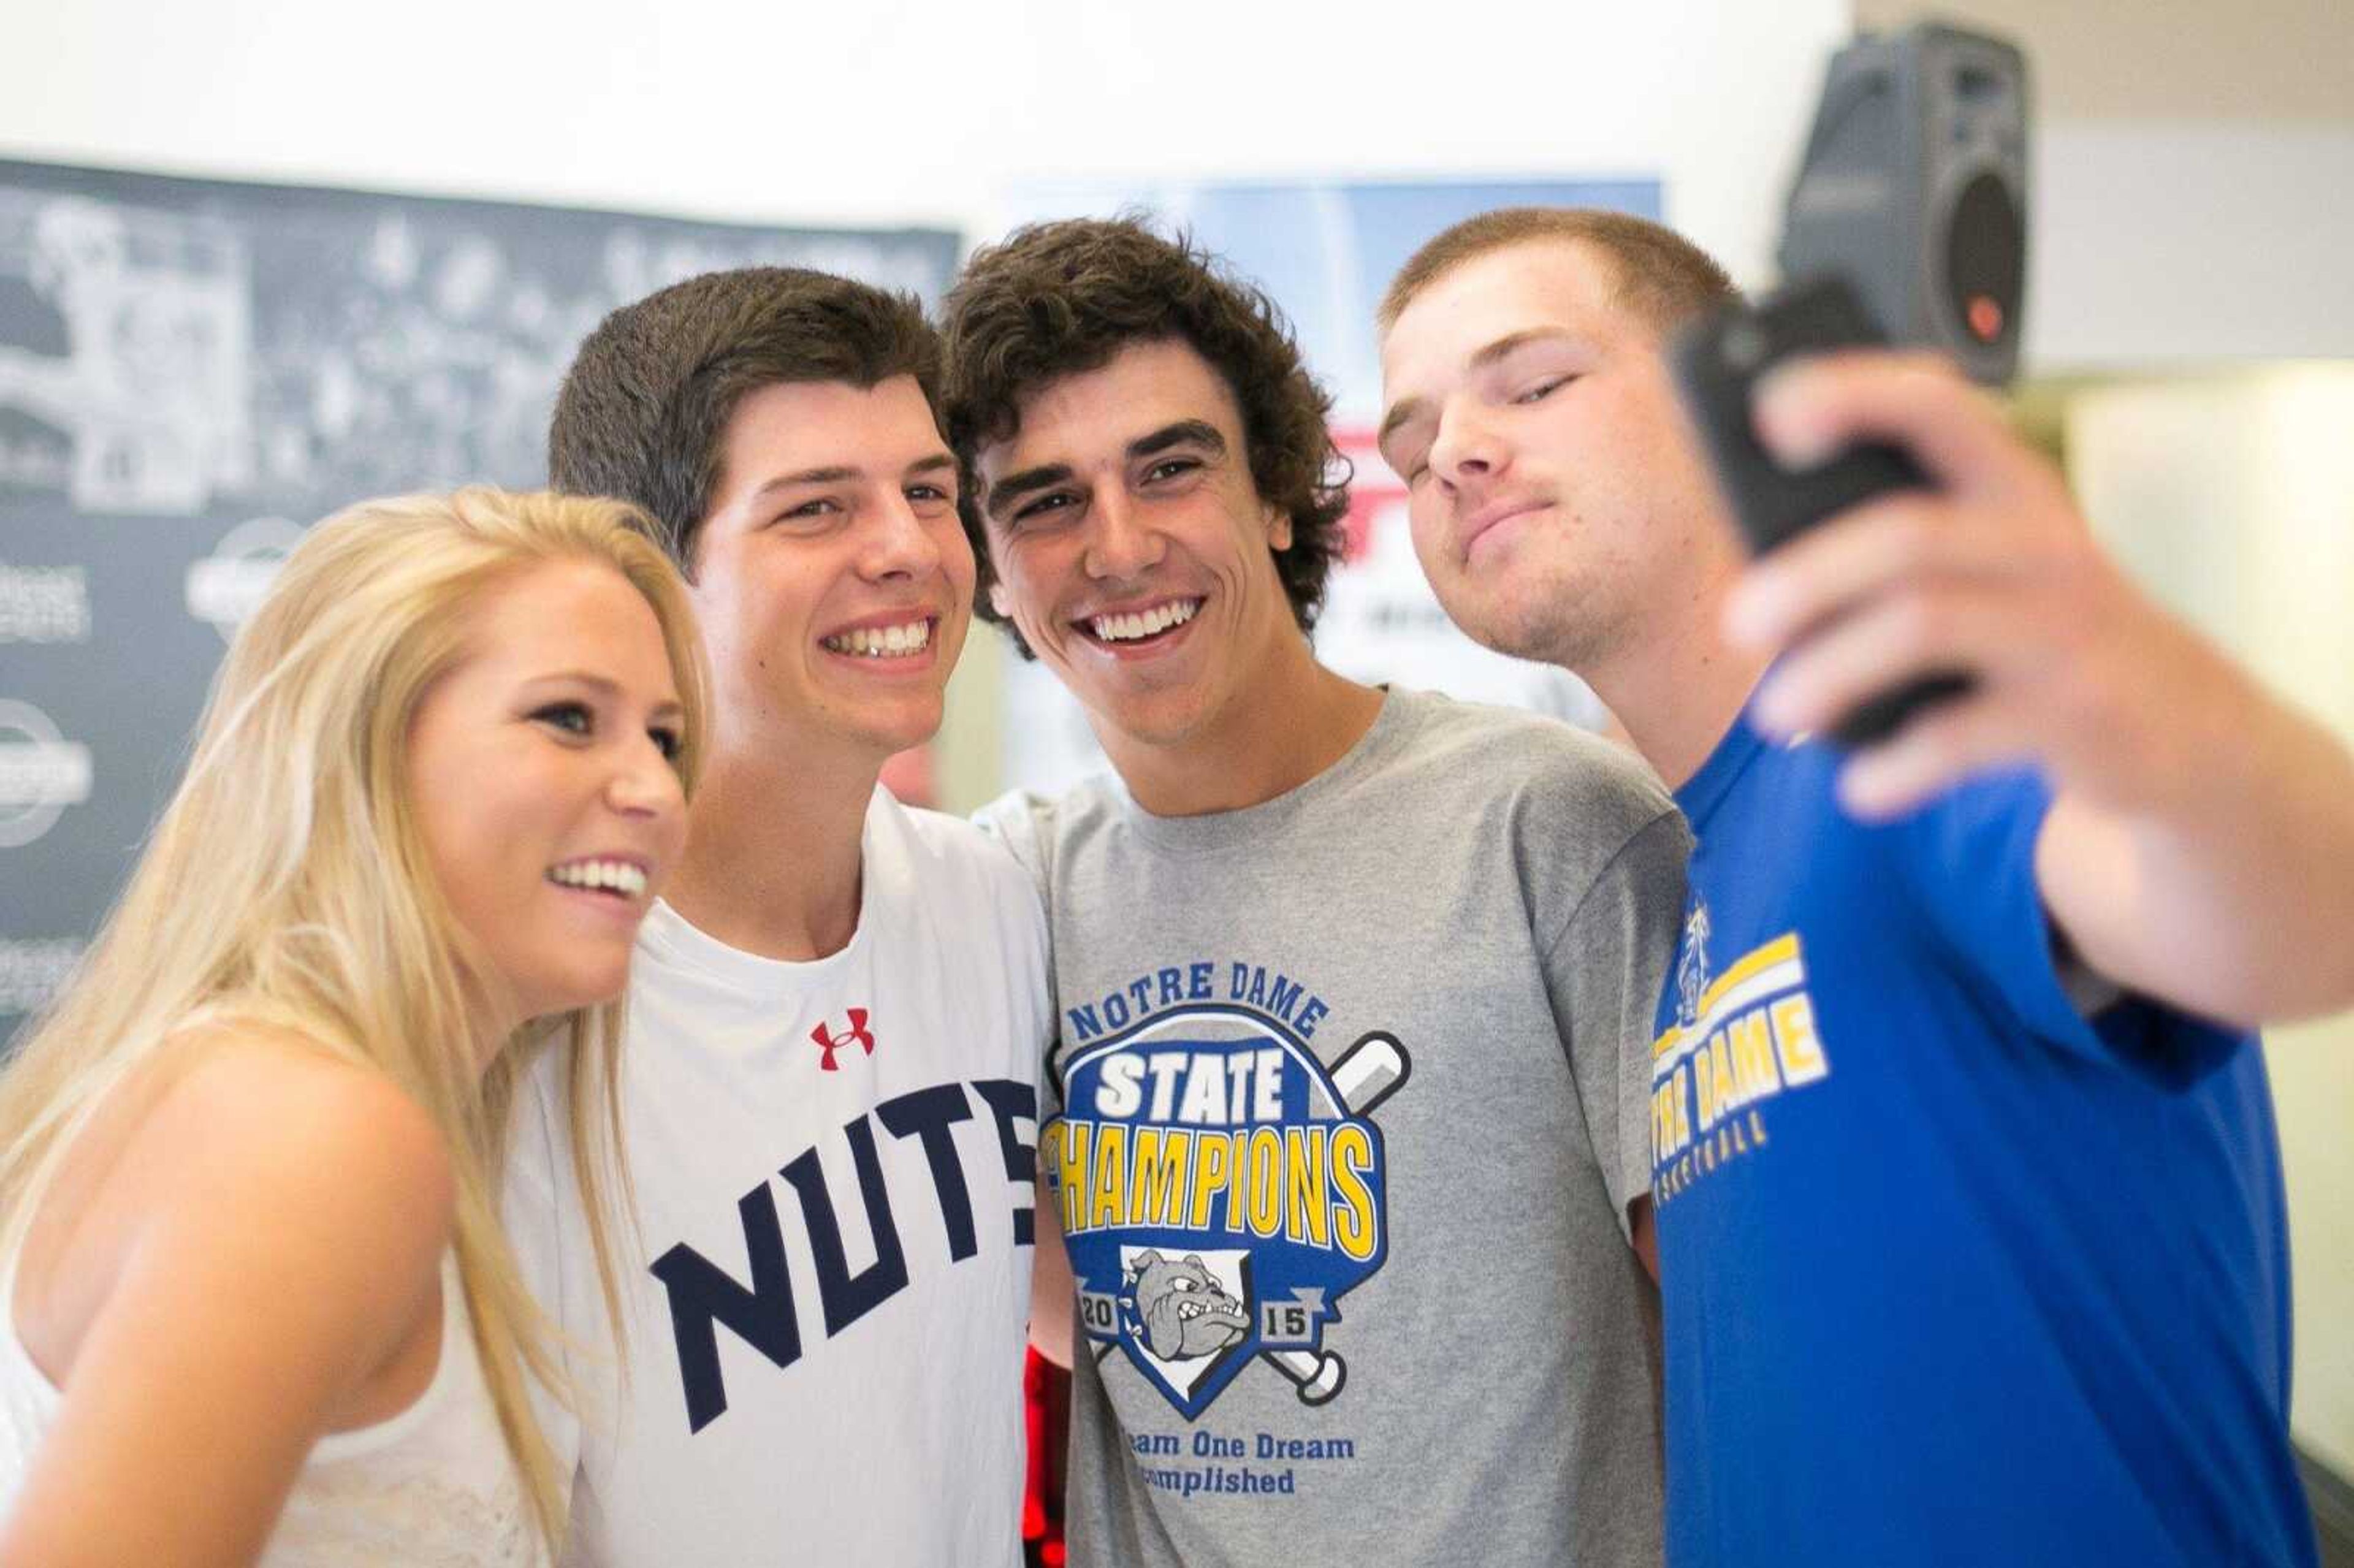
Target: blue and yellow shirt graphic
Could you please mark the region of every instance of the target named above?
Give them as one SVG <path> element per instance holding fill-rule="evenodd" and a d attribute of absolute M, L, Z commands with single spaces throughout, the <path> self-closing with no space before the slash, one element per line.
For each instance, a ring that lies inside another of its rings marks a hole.
<path fill-rule="evenodd" d="M 1098 1355 L 1120 1352 L 1189 1420 L 1202 1414 L 1237 1376 L 1255 1365 L 1291 1382 L 1302 1402 L 1320 1405 L 1341 1393 L 1346 1364 L 1323 1342 L 1343 1297 L 1381 1267 L 1387 1249 L 1383 1133 L 1369 1113 L 1404 1084 L 1409 1069 L 1405 1048 L 1388 1033 L 1367 1033 L 1327 1067 L 1290 1028 L 1246 1008 L 1212 1003 L 1169 1012 L 1073 1053 L 1063 1066 L 1063 1112 L 1040 1129 L 1039 1163 L 1059 1207 L 1079 1294 L 1081 1330 Z"/>

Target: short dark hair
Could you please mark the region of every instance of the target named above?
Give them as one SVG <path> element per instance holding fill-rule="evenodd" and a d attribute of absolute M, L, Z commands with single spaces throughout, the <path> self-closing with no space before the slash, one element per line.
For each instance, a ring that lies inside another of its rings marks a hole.
<path fill-rule="evenodd" d="M 1621 212 L 1585 208 L 1514 207 L 1494 210 L 1458 223 L 1423 244 L 1404 266 L 1387 290 L 1376 314 L 1380 331 L 1388 332 L 1417 294 L 1445 274 L 1475 259 L 1518 244 L 1550 239 L 1586 244 L 1606 256 L 1618 275 L 1620 297 L 1662 334 L 1712 307 L 1738 300 L 1738 292 L 1721 266 L 1688 239 L 1661 225 Z"/>
<path fill-rule="evenodd" d="M 700 274 L 612 312 L 585 340 L 564 379 L 548 434 L 550 484 L 561 492 L 620 498 L 643 509 L 660 524 L 663 543 L 682 571 L 693 577 L 697 535 L 718 486 L 726 428 L 744 396 L 770 385 L 840 381 L 865 389 L 902 374 L 915 376 L 937 421 L 941 410 L 942 344 L 917 300 L 842 277 L 801 269 L 759 267 Z"/>
<path fill-rule="evenodd" d="M 1290 518 L 1292 543 L 1275 554 L 1276 568 L 1300 629 L 1312 628 L 1332 564 L 1341 551 L 1349 471 L 1329 435 L 1330 397 L 1309 373 L 1287 321 L 1265 292 L 1239 278 L 1182 234 L 1165 239 L 1134 217 L 1062 220 L 1026 227 L 974 254 L 948 297 L 944 328 L 948 344 L 947 440 L 970 472 L 981 448 L 1017 434 L 1024 402 L 1055 380 L 1101 368 L 1132 344 L 1173 341 L 1187 344 L 1223 379 L 1239 408 L 1251 476 L 1259 497 Z M 967 484 L 961 514 L 979 564 L 979 613 L 1002 623 L 986 593 L 994 577 L 974 485 Z"/>

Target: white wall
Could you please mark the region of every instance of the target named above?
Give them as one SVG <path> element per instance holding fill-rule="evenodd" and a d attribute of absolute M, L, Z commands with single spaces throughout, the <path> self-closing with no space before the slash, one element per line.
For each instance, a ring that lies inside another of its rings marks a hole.
<path fill-rule="evenodd" d="M 2025 352 L 2031 366 L 2045 371 L 2152 367 L 2269 358 L 2354 356 L 2354 96 L 2342 123 L 2159 121 L 2070 121 L 2048 124 L 2039 132 Z"/>
<path fill-rule="evenodd" d="M 1674 0 L 1646 5 L 1485 0 L 1416 5 L 1198 0 L 1182 6 L 1065 0 L 868 0 L 822 5 L 716 0 L 504 4 L 439 0 L 369 8 L 298 0 L 82 0 L 54 5 L 18 0 L 0 58 L 0 153 L 180 171 L 766 219 L 978 224 L 1010 179 L 1071 175 L 1663 174 L 1671 214 L 1744 275 L 1758 276 L 1825 52 L 1847 27 L 1847 0 L 1781 0 L 1770 7 Z"/>
<path fill-rule="evenodd" d="M 2354 365 L 2300 366 L 2105 387 L 2073 398 L 2066 413 L 2072 475 L 2097 529 L 2140 580 L 2267 680 L 2354 744 L 2354 621 L 2347 602 L 2354 570 Z M 2347 1199 L 2354 1188 L 2354 1142 L 2346 1130 L 2354 1108 L 2354 1013 L 2265 1033 L 2288 1190 L 2296 1332 L 2294 1424 L 2300 1438 L 2344 1472 L 2354 1473 L 2354 1337 L 2347 1330 L 2347 1304 L 2354 1301 L 2354 1231 Z M 2282 941 L 2343 940 L 2343 933 L 2281 931 Z"/>

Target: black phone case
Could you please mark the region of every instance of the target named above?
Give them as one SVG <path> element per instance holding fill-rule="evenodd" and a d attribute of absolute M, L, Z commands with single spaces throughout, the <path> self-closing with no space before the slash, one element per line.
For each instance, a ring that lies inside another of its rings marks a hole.
<path fill-rule="evenodd" d="M 1790 471 L 1779 466 L 1756 440 L 1750 402 L 1756 382 L 1775 366 L 1794 356 L 1843 347 L 1877 345 L 1884 343 L 1850 287 L 1834 275 L 1801 281 L 1751 306 L 1732 306 L 1695 322 L 1668 347 L 1670 374 L 1738 525 L 1754 551 L 1760 554 L 1873 496 L 1905 488 L 1927 488 L 1930 481 L 1905 452 L 1879 443 L 1854 447 L 1811 470 Z M 1967 693 L 1971 678 L 1959 673 L 1936 673 L 1861 703 L 1833 727 L 1833 737 L 1847 747 L 1868 747 L 1893 734 L 1924 707 Z"/>

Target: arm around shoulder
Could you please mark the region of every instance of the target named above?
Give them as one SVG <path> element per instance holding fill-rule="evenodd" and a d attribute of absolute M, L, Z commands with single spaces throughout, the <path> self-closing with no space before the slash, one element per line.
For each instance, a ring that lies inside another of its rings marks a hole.
<path fill-rule="evenodd" d="M 1044 898 L 1047 875 L 1046 847 L 1052 839 L 1055 803 L 1036 791 L 1015 789 L 1002 794 L 973 812 L 970 820 L 983 834 L 1008 852 Z"/>
<path fill-rule="evenodd" d="M 1033 1283 L 1029 1327 L 1030 1344 L 1048 1361 L 1066 1371 L 1071 1367 L 1075 1349 L 1076 1283 L 1063 1235 L 1061 1215 L 1053 1192 L 1043 1176 L 1036 1181 Z"/>
<path fill-rule="evenodd" d="M 262 1549 L 313 1443 L 366 1394 L 371 1377 L 413 1340 L 438 1302 L 439 1262 L 451 1235 L 454 1201 L 449 1151 L 429 1115 L 379 1075 L 295 1050 L 230 1047 L 192 1069 L 145 1117 L 117 1164 L 137 1185 L 114 1266 L 60 1378 L 64 1401 L 0 1534 L 0 1560 L 64 1565 L 87 1563 L 203 1564 L 250 1563 Z"/>

